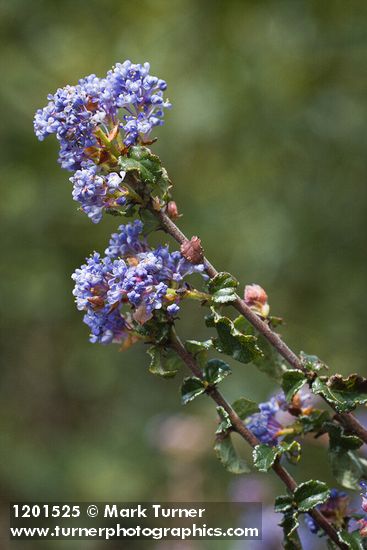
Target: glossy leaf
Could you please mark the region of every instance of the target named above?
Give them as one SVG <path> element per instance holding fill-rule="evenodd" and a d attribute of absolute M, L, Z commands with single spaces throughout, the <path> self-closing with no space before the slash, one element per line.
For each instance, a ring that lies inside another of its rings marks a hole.
<path fill-rule="evenodd" d="M 325 376 L 317 377 L 311 386 L 314 393 L 323 395 L 326 400 L 339 412 L 348 412 L 354 409 L 357 405 L 367 403 L 367 379 L 357 374 L 352 374 L 345 378 L 340 375 L 334 375 L 329 378 Z"/>
<path fill-rule="evenodd" d="M 294 492 L 294 500 L 297 505 L 299 511 L 306 512 L 312 509 L 316 506 L 323 503 L 328 499 L 330 495 L 330 491 L 325 483 L 317 480 L 311 480 L 304 483 L 300 484 Z"/>
<path fill-rule="evenodd" d="M 228 273 L 224 272 L 220 272 L 212 279 L 208 283 L 208 288 L 214 302 L 220 304 L 232 302 L 236 299 L 236 289 L 238 286 L 238 282 L 233 276 Z"/>
<path fill-rule="evenodd" d="M 164 378 L 171 378 L 175 376 L 182 365 L 182 362 L 178 355 L 172 350 L 166 350 L 160 347 L 156 346 L 151 346 L 147 351 L 151 358 L 149 369 L 149 371 L 153 374 L 161 376 Z"/>
<path fill-rule="evenodd" d="M 229 430 L 232 426 L 230 419 L 228 414 L 223 407 L 219 406 L 217 409 L 218 415 L 220 419 L 220 422 L 216 431 L 216 434 L 220 434 L 225 432 Z"/>
<path fill-rule="evenodd" d="M 228 364 L 223 361 L 219 359 L 210 359 L 204 368 L 204 378 L 208 384 L 213 385 L 217 384 L 223 380 L 227 375 L 231 374 L 231 370 Z"/>
<path fill-rule="evenodd" d="M 257 404 L 255 402 L 242 397 L 233 402 L 232 407 L 240 418 L 243 420 L 249 416 L 250 416 L 255 413 L 259 412 L 259 408 Z"/>
<path fill-rule="evenodd" d="M 204 393 L 206 388 L 202 380 L 196 377 L 189 377 L 184 379 L 181 389 L 181 400 L 184 405 L 188 403 L 197 397 Z"/>
<path fill-rule="evenodd" d="M 299 370 L 294 369 L 290 369 L 285 371 L 282 378 L 282 388 L 285 394 L 286 399 L 289 403 L 295 394 L 300 390 L 307 380 L 303 372 Z"/>
<path fill-rule="evenodd" d="M 213 339 L 214 347 L 220 352 L 226 354 L 243 363 L 248 363 L 261 355 L 261 351 L 257 345 L 257 338 L 252 335 L 247 335 L 242 333 L 236 329 L 232 321 L 228 318 L 220 315 L 212 308 L 213 314 L 209 319 L 209 323 L 213 323 L 217 331 L 218 337 Z"/>
<path fill-rule="evenodd" d="M 364 549 L 363 540 L 358 530 L 351 533 L 345 530 L 343 530 L 338 533 L 339 540 L 347 545 L 350 550 L 362 550 Z"/>
<path fill-rule="evenodd" d="M 279 455 L 279 451 L 276 447 L 272 447 L 268 445 L 264 444 L 260 444 L 254 447 L 253 454 L 253 458 L 255 467 L 261 472 L 265 472 L 269 470 L 273 465 L 275 461 Z"/>
<path fill-rule="evenodd" d="M 230 472 L 236 474 L 248 473 L 251 471 L 245 460 L 239 457 L 233 445 L 230 435 L 223 436 L 221 434 L 217 436 L 214 448 L 216 454 L 218 458 L 226 469 Z"/>

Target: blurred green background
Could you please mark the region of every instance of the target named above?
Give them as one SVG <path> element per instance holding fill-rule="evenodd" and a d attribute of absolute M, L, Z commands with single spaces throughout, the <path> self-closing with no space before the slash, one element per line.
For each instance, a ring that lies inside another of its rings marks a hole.
<path fill-rule="evenodd" d="M 2 498 L 2 547 L 7 548 L 7 503 L 11 500 L 227 500 L 237 494 L 246 495 L 249 480 L 230 477 L 216 460 L 211 447 L 216 421 L 214 407 L 204 398 L 183 409 L 178 398 L 179 379 L 166 381 L 150 376 L 142 346 L 121 354 L 115 346 L 90 345 L 80 312 L 73 307 L 71 273 L 93 249 L 103 251 L 117 220 L 105 218 L 97 227 L 75 209 L 67 173 L 57 165 L 57 142 L 51 137 L 41 145 L 33 135 L 32 120 L 34 111 L 45 104 L 47 94 L 92 72 L 102 76 L 117 61 L 151 62 L 152 73 L 167 80 L 173 109 L 166 114 L 166 125 L 158 130 L 156 148 L 173 179 L 184 232 L 201 236 L 207 255 L 219 269 L 232 271 L 244 285 L 255 281 L 267 289 L 273 314 L 285 317 L 284 337 L 295 349 L 317 354 L 336 371 L 366 373 L 367 331 L 366 300 L 367 261 L 365 251 L 367 223 L 366 153 L 367 81 L 367 2 L 291 0 L 257 1 L 174 0 L 108 1 L 3 0 L 0 4 L 1 46 L 1 251 L 1 333 L 0 430 L 1 434 L 0 483 Z M 222 385 L 227 396 L 265 399 L 274 389 L 271 382 L 251 366 L 236 365 L 234 375 Z M 296 476 L 302 480 L 314 475 L 332 483 L 322 447 L 310 447 Z M 196 306 L 183 309 L 180 331 L 187 337 L 205 337 L 201 310 Z M 29 543 L 12 543 L 10 548 L 103 548 L 105 543 Z M 274 478 L 259 476 L 266 483 L 262 499 L 270 504 L 278 485 Z M 279 548 L 275 533 L 266 548 Z M 162 548 L 183 548 L 169 543 L 152 546 Z M 193 542 L 184 548 L 199 548 Z"/>

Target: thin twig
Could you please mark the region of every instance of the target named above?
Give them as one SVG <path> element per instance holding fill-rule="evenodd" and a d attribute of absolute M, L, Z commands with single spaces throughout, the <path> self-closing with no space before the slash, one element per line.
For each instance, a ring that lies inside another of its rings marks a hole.
<path fill-rule="evenodd" d="M 207 389 L 207 394 L 215 401 L 217 405 L 222 407 L 227 413 L 230 419 L 233 429 L 253 448 L 261 443 L 246 426 L 231 406 L 215 386 Z M 194 375 L 202 379 L 203 378 L 202 371 L 195 359 L 186 349 L 176 334 L 173 333 L 170 344 L 172 348 L 181 358 Z M 346 545 L 340 541 L 336 530 L 323 514 L 319 510 L 313 509 L 309 513 L 318 525 L 340 549 L 347 549 Z M 285 468 L 277 460 L 272 467 L 274 471 L 292 494 L 297 488 L 297 483 Z"/>
<path fill-rule="evenodd" d="M 295 369 L 300 370 L 306 374 L 307 372 L 299 358 L 287 345 L 278 334 L 273 331 L 266 322 L 265 322 L 255 313 L 249 308 L 243 300 L 237 297 L 233 305 L 270 343 L 287 362 Z M 162 210 L 158 212 L 153 210 L 160 220 L 161 225 L 165 232 L 172 236 L 178 243 L 183 244 L 188 240 L 184 234 L 177 226 Z M 344 425 L 347 430 L 358 435 L 367 444 L 367 431 L 360 423 L 352 413 L 342 413 L 337 415 L 337 419 Z M 212 278 L 218 273 L 212 264 L 204 257 L 204 264 L 207 275 Z M 327 404 L 334 408 L 330 403 Z"/>

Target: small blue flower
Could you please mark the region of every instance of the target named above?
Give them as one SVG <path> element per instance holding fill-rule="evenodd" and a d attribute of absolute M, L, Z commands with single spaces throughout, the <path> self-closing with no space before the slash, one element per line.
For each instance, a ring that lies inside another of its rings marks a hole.
<path fill-rule="evenodd" d="M 276 420 L 275 415 L 280 409 L 278 402 L 277 395 L 268 401 L 259 404 L 260 413 L 255 413 L 247 418 L 246 421 L 247 426 L 251 431 L 259 440 L 262 443 L 272 445 L 276 445 L 278 442 L 278 432 L 282 429 L 282 425 Z"/>
<path fill-rule="evenodd" d="M 126 203 L 125 191 L 122 186 L 125 172 L 119 174 L 114 172 L 104 176 L 100 173 L 96 165 L 91 164 L 81 170 L 77 170 L 70 180 L 73 185 L 72 195 L 74 200 L 80 203 L 82 209 L 94 223 L 98 223 L 102 219 L 103 211 Z"/>

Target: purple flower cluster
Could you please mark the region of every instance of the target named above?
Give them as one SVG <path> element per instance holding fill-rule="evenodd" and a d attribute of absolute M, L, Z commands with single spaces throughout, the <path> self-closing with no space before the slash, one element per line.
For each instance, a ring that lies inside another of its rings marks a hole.
<path fill-rule="evenodd" d="M 81 204 L 81 208 L 95 224 L 101 220 L 104 209 L 112 209 L 126 204 L 126 189 L 121 184 L 125 176 L 125 172 L 118 173 L 114 172 L 104 175 L 98 172 L 98 167 L 92 163 L 87 167 L 76 171 L 74 175 L 69 179 L 73 184 L 73 191 L 72 193 L 73 199 Z"/>
<path fill-rule="evenodd" d="M 262 443 L 272 445 L 277 445 L 283 426 L 279 420 L 279 416 L 284 416 L 280 413 L 288 411 L 289 405 L 285 397 L 284 392 L 279 392 L 278 394 L 272 397 L 267 401 L 259 404 L 260 412 L 253 414 L 246 419 L 247 426 L 260 441 Z M 311 397 L 309 393 L 300 391 L 293 398 L 292 405 L 296 404 L 298 408 L 302 410 Z"/>
<path fill-rule="evenodd" d="M 280 409 L 280 397 L 276 396 L 267 401 L 268 402 L 259 403 L 260 412 L 253 414 L 246 419 L 247 426 L 251 431 L 259 440 L 262 443 L 272 445 L 276 445 L 278 442 L 278 432 L 282 429 L 282 425 L 274 418 Z"/>
<path fill-rule="evenodd" d="M 109 245 L 105 252 L 106 256 L 102 258 L 99 254 L 94 253 L 81 268 L 76 270 L 72 277 L 75 282 L 74 294 L 78 309 L 86 311 L 84 321 L 91 329 L 91 341 L 100 343 L 121 342 L 135 323 L 142 325 L 152 317 L 155 310 L 163 310 L 172 316 L 178 312 L 180 296 L 175 291 L 184 277 L 195 272 L 204 274 L 204 266 L 190 264 L 178 251 L 170 253 L 167 246 L 161 246 L 152 250 L 141 236 L 143 224 L 138 220 L 130 224 L 120 226 L 119 232 L 112 235 Z"/>
<path fill-rule="evenodd" d="M 343 527 L 344 519 L 348 514 L 349 497 L 346 493 L 334 488 L 330 492 L 330 496 L 327 501 L 316 507 L 321 512 L 338 528 Z M 319 533 L 320 529 L 313 517 L 308 514 L 305 514 L 305 522 L 310 531 L 315 534 Z"/>
<path fill-rule="evenodd" d="M 123 142 L 127 146 L 146 140 L 154 127 L 163 124 L 163 109 L 171 106 L 168 100 L 164 100 L 163 93 L 167 86 L 165 81 L 149 74 L 150 68 L 149 63 L 133 64 L 128 60 L 123 63 L 119 63 L 101 79 L 93 74 L 79 81 L 77 85 L 64 87 L 49 95 L 47 107 L 37 110 L 34 121 L 34 128 L 37 137 L 41 140 L 51 134 L 55 134 L 60 144 L 59 161 L 63 168 L 73 171 L 81 169 L 89 158 L 91 148 L 101 147 L 96 132 L 99 127 L 107 135 L 117 125 L 123 132 Z"/>

